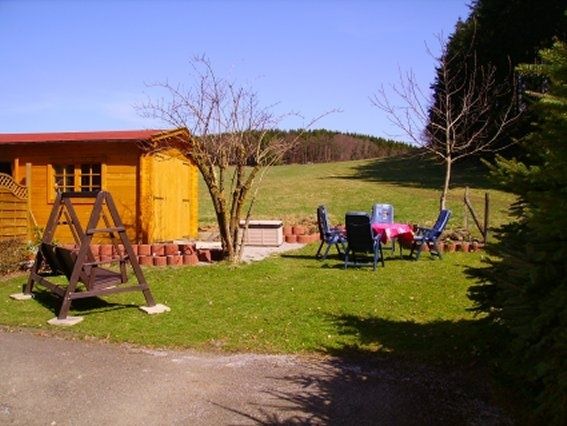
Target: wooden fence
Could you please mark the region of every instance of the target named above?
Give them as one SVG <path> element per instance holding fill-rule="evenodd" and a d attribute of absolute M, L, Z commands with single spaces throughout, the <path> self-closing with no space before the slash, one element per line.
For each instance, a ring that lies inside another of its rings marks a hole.
<path fill-rule="evenodd" d="M 26 164 L 26 180 L 27 186 L 20 185 L 13 180 L 11 176 L 0 172 L 0 240 L 15 238 L 30 239 L 32 230 L 31 223 L 30 197 L 28 189 L 30 181 L 31 172 L 31 166 Z"/>

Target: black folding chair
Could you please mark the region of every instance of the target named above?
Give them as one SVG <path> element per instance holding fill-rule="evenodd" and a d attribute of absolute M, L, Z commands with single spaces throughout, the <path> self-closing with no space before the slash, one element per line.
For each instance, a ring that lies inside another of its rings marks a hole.
<path fill-rule="evenodd" d="M 352 265 L 356 266 L 373 264 L 373 270 L 375 270 L 379 259 L 385 267 L 380 234 L 374 235 L 371 226 L 370 216 L 365 212 L 346 212 L 345 219 L 347 238 L 347 247 L 345 257 L 344 267 L 346 270 L 348 265 Z M 371 253 L 373 259 L 372 263 L 358 263 L 356 255 L 366 256 Z"/>

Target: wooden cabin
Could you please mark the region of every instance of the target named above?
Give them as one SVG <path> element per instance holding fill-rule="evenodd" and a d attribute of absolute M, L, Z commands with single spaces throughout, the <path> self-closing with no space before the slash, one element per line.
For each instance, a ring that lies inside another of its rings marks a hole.
<path fill-rule="evenodd" d="M 15 211 L 11 206 L 9 196 L 10 192 L 14 193 L 13 205 L 25 206 L 29 213 L 29 222 L 41 228 L 45 227 L 52 207 L 57 188 L 63 191 L 92 191 L 105 190 L 111 193 L 131 241 L 149 243 L 197 236 L 198 216 L 198 169 L 167 141 L 186 137 L 189 142 L 189 132 L 180 129 L 170 131 L 151 130 L 47 133 L 11 134 L 0 134 L 0 201 L 5 207 L 0 206 L 0 226 L 7 226 L 10 222 L 9 213 Z M 84 203 L 76 207 L 82 222 L 86 224 L 94 200 L 85 199 Z M 72 235 L 64 233 L 55 237 L 62 242 L 72 242 Z M 164 150 L 155 150 L 160 146 L 164 146 Z"/>

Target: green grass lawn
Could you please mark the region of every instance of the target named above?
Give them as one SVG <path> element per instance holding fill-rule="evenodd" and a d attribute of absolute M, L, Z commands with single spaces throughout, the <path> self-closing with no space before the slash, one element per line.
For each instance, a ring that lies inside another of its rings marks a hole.
<path fill-rule="evenodd" d="M 478 336 L 486 332 L 486 325 L 469 311 L 471 304 L 466 295 L 468 287 L 473 283 L 465 274 L 467 267 L 481 265 L 482 253 L 448 254 L 441 260 L 431 260 L 426 254 L 418 261 L 387 257 L 386 266 L 374 272 L 369 268 L 344 270 L 338 257 L 322 262 L 314 259 L 317 243 L 299 250 L 256 263 L 235 267 L 222 262 L 204 267 L 151 268 L 144 270 L 157 302 L 171 306 L 172 312 L 156 316 L 148 316 L 136 308 L 144 302 L 140 293 L 118 294 L 104 299 L 85 299 L 74 302 L 69 315 L 84 315 L 85 321 L 66 331 L 47 325 L 46 321 L 54 316 L 59 306 L 56 298 L 37 287 L 35 301 L 18 302 L 10 299 L 9 294 L 19 292 L 26 276 L 0 280 L 0 325 L 28 327 L 79 337 L 90 337 L 162 347 L 187 347 L 211 350 L 280 353 L 376 354 L 413 357 L 444 362 L 469 360 L 477 354 Z M 394 205 L 398 222 L 429 224 L 437 217 L 441 171 L 414 159 L 388 159 L 325 164 L 274 167 L 266 178 L 257 203 L 254 218 L 280 218 L 292 223 L 315 218 L 315 209 L 320 202 L 327 204 L 334 223 L 341 222 L 347 210 L 369 210 L 374 202 L 387 202 Z M 507 221 L 506 209 L 514 199 L 511 195 L 492 189 L 486 179 L 486 171 L 473 168 L 462 168 L 455 171 L 455 185 L 450 194 L 449 207 L 455 212 L 449 226 L 461 227 L 463 219 L 462 195 L 464 186 L 471 186 L 473 200 L 481 207 L 485 191 L 491 192 L 493 225 Z M 202 184 L 201 223 L 213 222 L 212 210 Z"/>
<path fill-rule="evenodd" d="M 259 219 L 281 219 L 290 224 L 316 219 L 315 211 L 319 204 L 326 204 L 333 224 L 344 223 L 344 214 L 350 210 L 370 211 L 374 203 L 389 203 L 394 205 L 396 221 L 431 226 L 437 217 L 443 175 L 441 167 L 423 159 L 405 159 L 391 158 L 358 161 L 303 165 L 276 166 L 269 170 L 261 186 L 252 216 Z M 465 186 L 470 186 L 470 197 L 479 215 L 483 218 L 484 194 L 488 191 L 491 201 L 490 226 L 496 226 L 508 221 L 507 209 L 514 200 L 513 195 L 492 188 L 487 178 L 488 172 L 484 166 L 464 167 L 457 164 L 453 178 L 454 183 L 449 194 L 448 207 L 454 212 L 447 228 L 462 228 L 464 220 L 464 206 L 463 199 Z M 200 224 L 215 224 L 214 212 L 205 185 L 200 183 Z M 476 236 L 480 236 L 469 217 L 469 229 Z"/>
<path fill-rule="evenodd" d="M 82 337 L 91 336 L 102 339 L 162 347 L 187 347 L 210 350 L 243 351 L 270 353 L 325 353 L 339 355 L 376 354 L 448 361 L 468 359 L 476 353 L 476 337 L 483 329 L 482 321 L 474 318 L 468 310 L 471 305 L 465 294 L 470 283 L 463 272 L 468 265 L 480 265 L 481 254 L 447 254 L 443 260 L 431 260 L 425 255 L 418 261 L 386 257 L 386 267 L 373 272 L 371 268 L 351 268 L 344 270 L 338 257 L 322 262 L 313 258 L 318 245 L 312 244 L 300 250 L 251 264 L 233 267 L 223 263 L 202 267 L 150 268 L 144 270 L 157 302 L 167 304 L 173 311 L 157 316 L 148 316 L 136 308 L 144 302 L 141 294 L 131 293 L 116 295 L 103 299 L 84 299 L 73 303 L 70 315 L 82 315 L 86 320 L 68 330 L 50 326 L 45 322 L 54 316 L 58 306 L 57 299 L 39 289 L 35 299 L 23 302 L 11 300 L 8 295 L 20 291 L 25 275 L 0 282 L 0 324 L 29 327 Z"/>

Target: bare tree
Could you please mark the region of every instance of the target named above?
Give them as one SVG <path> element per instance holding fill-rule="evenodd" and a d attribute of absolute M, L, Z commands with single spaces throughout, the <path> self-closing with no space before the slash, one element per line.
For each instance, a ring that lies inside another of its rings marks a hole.
<path fill-rule="evenodd" d="M 459 52 L 451 54 L 447 51 L 447 44 L 438 37 L 442 50 L 437 67 L 437 80 L 435 88 L 436 99 L 429 93 L 425 93 L 419 86 L 413 73 L 400 74 L 400 83 L 391 87 L 401 101 L 401 105 L 392 104 L 383 87 L 370 99 L 373 105 L 386 112 L 389 120 L 409 137 L 411 141 L 436 157 L 444 164 L 444 180 L 440 204 L 441 209 L 445 208 L 451 179 L 453 163 L 466 157 L 485 152 L 494 152 L 508 147 L 514 140 L 506 144 L 495 144 L 505 131 L 519 116 L 520 112 L 516 107 L 515 89 L 497 84 L 495 67 L 490 65 L 481 66 L 477 64 L 474 52 L 467 53 Z"/>
<path fill-rule="evenodd" d="M 297 143 L 300 134 L 289 140 L 271 133 L 284 116 L 276 116 L 272 111 L 272 107 L 262 107 L 255 92 L 226 79 L 218 77 L 207 58 L 200 57 L 191 60 L 193 84 L 188 88 L 166 82 L 154 84 L 150 86 L 166 92 L 167 97 L 148 101 L 136 108 L 142 116 L 160 120 L 173 127 L 188 130 L 177 137 L 161 141 L 150 149 L 159 150 L 174 146 L 197 166 L 206 184 L 214 207 L 224 254 L 229 261 L 236 262 L 241 258 L 244 234 L 238 230 L 243 211 L 248 202 L 245 219 L 247 226 L 257 192 L 258 185 L 267 169 L 280 160 L 283 155 Z M 313 124 L 314 120 L 305 127 Z"/>

